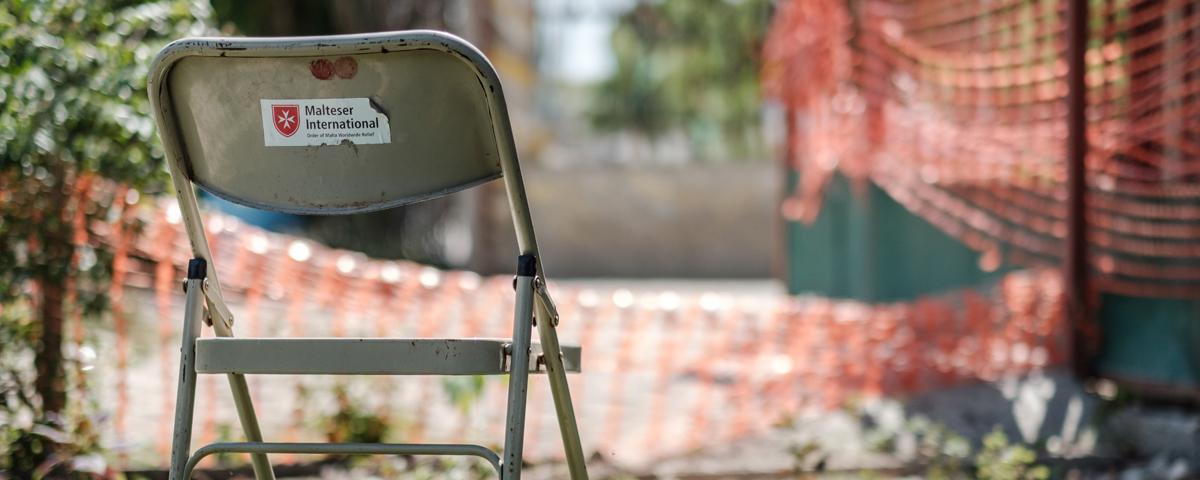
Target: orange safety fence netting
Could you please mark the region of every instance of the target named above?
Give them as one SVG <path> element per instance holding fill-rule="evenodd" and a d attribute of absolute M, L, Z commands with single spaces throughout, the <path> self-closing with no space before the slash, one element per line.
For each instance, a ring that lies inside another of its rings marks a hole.
<path fill-rule="evenodd" d="M 1054 270 L 1013 272 L 991 287 L 958 291 L 905 303 L 873 304 L 809 296 L 757 295 L 716 290 L 549 282 L 562 316 L 561 335 L 584 345 L 584 374 L 570 377 L 572 391 L 587 451 L 620 452 L 627 459 L 652 459 L 765 431 L 780 420 L 837 407 L 852 399 L 921 392 L 981 380 L 993 380 L 1067 362 L 1059 276 Z M 239 336 L 360 336 L 505 337 L 511 332 L 512 293 L 511 276 L 481 277 L 471 272 L 442 270 L 407 262 L 370 259 L 359 253 L 329 248 L 304 239 L 267 232 L 221 214 L 209 214 L 204 221 Z M 124 445 L 141 445 L 137 459 L 166 458 L 173 409 L 182 298 L 179 281 L 190 252 L 178 209 L 167 200 L 158 208 L 141 212 L 143 234 L 132 245 L 115 225 L 93 224 L 97 237 L 125 256 L 115 272 L 119 277 L 115 339 L 105 352 L 110 380 L 97 386 L 115 418 L 110 435 Z M 501 383 L 489 383 L 474 408 L 457 409 L 434 379 L 378 379 L 356 402 L 378 406 L 380 414 L 402 426 L 407 441 L 475 441 L 487 444 L 501 438 L 505 394 Z M 334 386 L 285 377 L 256 376 L 250 379 L 266 437 L 284 441 L 323 440 L 316 398 L 328 398 Z M 527 427 L 530 459 L 562 457 L 548 387 L 534 381 Z M 197 442 L 217 441 L 223 427 L 237 423 L 222 382 L 212 376 L 198 384 Z M 130 356 L 133 350 L 156 354 Z"/>
<path fill-rule="evenodd" d="M 800 175 L 800 185 L 782 209 L 788 219 L 810 222 L 818 216 L 824 187 L 835 170 L 857 181 L 873 181 L 906 207 L 984 255 L 981 265 L 994 268 L 1003 259 L 1015 265 L 1050 265 L 1059 263 L 1064 251 L 1067 114 L 1064 15 L 1067 0 L 868 0 L 860 3 L 835 0 L 787 0 L 780 3 L 764 48 L 763 89 L 787 107 L 789 160 Z M 1086 49 L 1088 236 L 1094 286 L 1101 291 L 1156 297 L 1200 297 L 1200 5 L 1186 0 L 1091 0 L 1088 44 Z"/>

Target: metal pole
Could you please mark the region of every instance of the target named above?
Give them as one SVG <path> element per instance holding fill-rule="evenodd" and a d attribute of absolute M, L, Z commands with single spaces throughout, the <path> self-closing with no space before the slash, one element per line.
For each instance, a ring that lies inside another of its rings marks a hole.
<path fill-rule="evenodd" d="M 244 375 L 240 374 L 227 374 L 243 431 L 248 442 L 263 442 L 263 437 L 257 419 Z M 251 453 L 251 460 L 256 480 L 276 480 L 267 455 L 262 453 Z"/>
<path fill-rule="evenodd" d="M 1091 373 L 1091 347 L 1088 336 L 1089 327 L 1092 319 L 1088 303 L 1088 247 L 1086 213 L 1086 157 L 1088 150 L 1086 131 L 1087 88 L 1085 81 L 1086 68 L 1085 59 L 1088 36 L 1088 0 L 1067 0 L 1067 63 L 1069 68 L 1066 79 L 1069 89 L 1068 95 L 1067 186 L 1067 234 L 1064 259 L 1064 272 L 1066 304 L 1071 330 L 1071 346 L 1073 367 L 1077 375 L 1086 376 Z"/>
<path fill-rule="evenodd" d="M 536 309 L 537 313 L 539 334 L 557 416 L 571 480 L 588 480 L 586 462 L 582 452 L 582 447 L 566 374 L 561 355 L 561 349 L 553 319 L 545 308 L 538 304 Z"/>
<path fill-rule="evenodd" d="M 523 440 L 525 423 L 531 341 L 534 294 L 533 280 L 536 272 L 535 259 L 532 255 L 520 255 L 516 283 L 516 298 L 512 348 L 509 367 L 509 383 L 505 441 L 502 459 L 501 479 L 506 480 L 520 480 L 523 457 Z"/>
<path fill-rule="evenodd" d="M 779 189 L 774 206 L 772 258 L 772 277 L 777 278 L 790 292 L 791 284 L 791 260 L 789 228 L 788 220 L 784 217 L 783 206 L 791 194 L 792 185 L 791 174 L 794 163 L 793 139 L 796 134 L 796 111 L 789 105 L 784 105 L 785 126 L 784 145 L 780 154 L 777 171 L 782 179 L 777 185 Z"/>
<path fill-rule="evenodd" d="M 214 443 L 198 449 L 187 463 L 185 473 L 190 475 L 200 460 L 212 454 L 227 453 L 248 453 L 262 455 L 270 453 L 315 454 L 370 454 L 379 455 L 383 454 L 402 455 L 441 455 L 474 456 L 484 459 L 494 468 L 499 468 L 499 459 L 494 452 L 484 447 L 475 445 L 415 444 L 356 444 L 302 443 Z"/>
<path fill-rule="evenodd" d="M 536 258 L 538 250 L 526 195 L 504 97 L 497 78 L 494 93 L 489 86 L 488 98 L 493 107 L 492 111 L 493 129 L 499 144 L 499 158 L 504 175 L 504 180 L 519 247 L 522 257 Z M 586 468 L 578 439 L 578 430 L 574 417 L 564 424 L 561 419 L 565 411 L 557 405 L 563 402 L 573 414 L 565 378 L 557 381 L 551 372 L 551 384 L 562 431 L 571 435 L 564 435 L 564 445 L 567 449 L 567 459 L 573 480 L 587 480 Z M 555 323 L 549 305 L 543 305 L 539 302 L 538 311 L 549 323 Z M 538 276 L 544 279 L 543 266 L 535 261 L 532 267 Z M 511 382 L 518 376 L 514 372 L 510 378 L 510 400 L 513 390 Z M 522 302 L 522 290 L 518 288 L 517 301 Z M 529 321 L 527 314 L 525 321 L 518 318 L 518 322 Z M 543 351 L 553 351 L 544 346 Z M 517 359 L 514 352 L 513 363 Z"/>
<path fill-rule="evenodd" d="M 195 370 L 195 343 L 200 334 L 200 320 L 204 315 L 204 297 L 202 293 L 202 283 L 205 276 L 206 262 L 202 259 L 194 259 L 189 262 L 187 284 L 186 301 L 180 360 L 180 373 L 177 394 L 169 480 L 184 480 L 183 473 L 189 456 L 194 410 L 197 374 Z"/>
<path fill-rule="evenodd" d="M 183 220 L 195 258 L 205 261 L 205 267 L 212 266 L 212 255 L 200 216 L 198 205 L 190 179 L 182 174 L 175 162 L 167 161 L 168 166 Z M 220 337 L 232 337 L 232 319 L 225 307 L 216 268 L 206 268 L 196 292 L 206 299 L 213 319 L 212 326 L 216 335 Z M 254 411 L 250 395 L 244 377 L 240 374 L 229 374 L 228 379 L 234 400 L 247 442 L 262 442 L 263 440 Z M 256 480 L 275 480 L 266 454 L 251 454 L 251 459 L 256 475 Z M 164 145 L 173 148 L 168 136 L 164 136 Z M 153 94 L 150 101 L 155 101 Z"/>

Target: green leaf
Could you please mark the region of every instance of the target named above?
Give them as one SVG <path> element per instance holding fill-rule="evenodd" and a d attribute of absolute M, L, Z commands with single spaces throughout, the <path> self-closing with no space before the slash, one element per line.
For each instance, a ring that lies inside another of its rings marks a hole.
<path fill-rule="evenodd" d="M 687 133 L 697 151 L 702 152 L 725 146 L 742 153 L 755 153 L 756 146 L 747 141 L 759 127 L 761 96 L 759 90 L 760 51 L 769 25 L 772 3 L 768 0 L 665 0 L 657 2 L 642 2 L 620 17 L 612 35 L 612 45 L 616 58 L 617 69 L 613 76 L 596 87 L 589 117 L 594 128 L 603 131 L 632 131 L 653 139 L 675 130 Z"/>

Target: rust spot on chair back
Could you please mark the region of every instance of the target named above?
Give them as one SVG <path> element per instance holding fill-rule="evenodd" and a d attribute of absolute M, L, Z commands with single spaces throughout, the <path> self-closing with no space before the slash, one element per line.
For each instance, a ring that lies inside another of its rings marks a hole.
<path fill-rule="evenodd" d="M 357 62 L 353 57 L 345 56 L 338 59 L 334 64 L 334 71 L 339 78 L 346 79 L 352 79 L 356 75 L 358 70 Z"/>
<path fill-rule="evenodd" d="M 334 66 L 327 59 L 318 59 L 310 63 L 310 70 L 313 76 L 321 80 L 328 80 L 334 75 Z"/>

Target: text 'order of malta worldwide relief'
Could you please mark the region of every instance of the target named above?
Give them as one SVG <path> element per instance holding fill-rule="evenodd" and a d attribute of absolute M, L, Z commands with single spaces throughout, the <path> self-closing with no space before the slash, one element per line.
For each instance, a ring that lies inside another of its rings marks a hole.
<path fill-rule="evenodd" d="M 338 98 L 334 99 L 261 99 L 265 146 L 306 146 L 335 145 L 347 140 L 356 144 L 391 144 L 389 118 L 373 106 L 368 98 Z"/>

